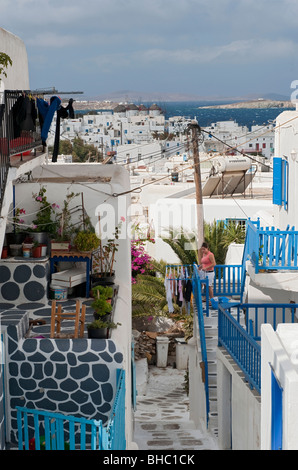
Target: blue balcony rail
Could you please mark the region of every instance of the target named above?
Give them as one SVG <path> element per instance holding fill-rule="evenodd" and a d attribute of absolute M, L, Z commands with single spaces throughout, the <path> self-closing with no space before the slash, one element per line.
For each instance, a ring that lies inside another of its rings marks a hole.
<path fill-rule="evenodd" d="M 207 428 L 209 423 L 209 413 L 210 409 L 209 396 L 209 390 L 208 367 L 208 362 L 206 342 L 204 322 L 204 316 L 201 289 L 202 291 L 202 286 L 199 274 L 198 266 L 194 264 L 193 269 L 193 274 L 192 285 L 194 298 L 197 312 L 201 349 L 202 361 L 204 369 L 204 385 L 205 389 L 206 411 L 206 416 Z"/>
<path fill-rule="evenodd" d="M 232 308 L 236 308 L 236 312 L 235 317 L 231 315 L 230 307 L 226 304 L 220 304 L 218 310 L 218 345 L 224 347 L 229 353 L 244 373 L 247 381 L 253 387 L 260 393 L 261 389 L 261 354 L 260 343 L 261 339 L 260 328 L 263 323 L 270 323 L 275 331 L 279 323 L 295 323 L 295 314 L 298 304 L 267 303 L 261 304 L 246 303 L 248 304 L 234 304 Z M 240 325 L 241 315 L 244 315 L 244 327 Z"/>
<path fill-rule="evenodd" d="M 248 220 L 246 243 L 247 255 L 255 268 L 255 272 L 258 273 L 260 269 L 265 270 L 298 270 L 298 231 L 294 230 L 294 227 L 290 228 L 289 225 L 285 230 L 281 230 L 271 227 L 262 228 Z"/>
<path fill-rule="evenodd" d="M 279 323 L 295 323 L 295 317 L 296 309 L 298 309 L 298 304 L 276 303 L 264 303 L 260 304 L 250 303 L 236 305 L 237 313 L 237 318 L 239 322 L 241 311 L 245 316 L 245 321 L 246 329 L 256 341 L 261 341 L 261 335 L 260 330 L 261 324 L 265 324 L 270 323 L 275 331 Z"/>
<path fill-rule="evenodd" d="M 244 373 L 247 382 L 260 393 L 261 389 L 261 347 L 239 323 L 230 313 L 228 309 L 224 308 L 224 304 L 220 304 L 218 310 L 218 343 L 219 347 L 224 347 Z"/>
<path fill-rule="evenodd" d="M 93 420 L 55 413 L 21 407 L 17 407 L 18 443 L 19 450 L 125 450 L 126 446 L 125 433 L 125 372 L 122 370 L 117 370 L 117 387 L 116 394 L 110 418 L 106 426 L 103 426 L 102 421 Z"/>
<path fill-rule="evenodd" d="M 54 413 L 21 407 L 17 407 L 18 437 L 18 450 L 25 450 L 107 450 L 107 439 L 104 435 L 104 429 L 102 425 L 102 421 L 89 420 L 72 416 L 67 416 L 58 413 Z M 81 436 L 78 443 L 75 436 Z M 31 427 L 33 425 L 33 432 Z"/>
<path fill-rule="evenodd" d="M 214 291 L 214 296 L 239 296 L 241 292 L 241 285 L 243 270 L 243 265 L 217 265 L 215 266 Z"/>
<path fill-rule="evenodd" d="M 125 425 L 125 371 L 120 368 L 117 372 L 117 389 L 115 398 L 110 418 L 107 425 L 107 450 L 126 450 Z"/>
<path fill-rule="evenodd" d="M 40 130 L 37 125 L 34 130 L 25 130 L 20 128 L 18 116 L 20 115 L 20 109 L 18 106 L 20 102 L 24 97 L 24 92 L 16 90 L 6 90 L 4 93 L 4 102 L 0 106 L 0 209 L 1 207 L 10 164 L 10 158 L 14 155 L 20 155 L 20 160 L 26 151 L 30 151 L 42 145 Z M 32 110 L 34 110 L 35 103 L 33 102 Z"/>

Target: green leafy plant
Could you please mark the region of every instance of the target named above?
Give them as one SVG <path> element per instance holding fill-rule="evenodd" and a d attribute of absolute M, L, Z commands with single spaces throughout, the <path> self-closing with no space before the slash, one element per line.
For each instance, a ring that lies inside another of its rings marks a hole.
<path fill-rule="evenodd" d="M 117 323 L 110 321 L 105 321 L 101 319 L 96 319 L 98 320 L 95 320 L 91 323 L 87 325 L 87 328 L 90 329 L 98 329 L 107 328 L 112 329 L 117 328 L 118 324 L 120 327 L 121 323 L 117 322 Z"/>
<path fill-rule="evenodd" d="M 26 212 L 24 208 L 16 208 L 15 211 L 15 213 L 13 217 L 13 222 L 14 232 L 16 233 L 22 231 L 20 230 L 24 230 L 23 227 L 24 222 L 25 222 L 22 216 L 26 214 Z"/>
<path fill-rule="evenodd" d="M 111 276 L 113 272 L 113 268 L 115 260 L 115 255 L 118 250 L 119 241 L 118 243 L 122 222 L 124 222 L 125 218 L 121 216 L 121 220 L 116 227 L 112 238 L 108 239 L 106 243 L 103 246 L 102 240 L 100 240 L 99 249 L 95 251 L 93 255 L 92 266 L 92 274 L 100 274 L 107 275 Z"/>
<path fill-rule="evenodd" d="M 73 242 L 76 248 L 80 251 L 92 251 L 98 248 L 100 240 L 94 232 L 86 231 L 81 231 L 76 234 Z"/>
<path fill-rule="evenodd" d="M 10 57 L 5 53 L 4 52 L 0 52 L 0 81 L 1 79 L 1 74 L 5 77 L 7 77 L 6 68 L 7 70 L 8 66 L 12 66 L 12 61 Z"/>
<path fill-rule="evenodd" d="M 77 211 L 77 207 L 70 207 L 71 203 L 75 197 L 79 196 L 79 193 L 70 192 L 66 197 L 63 203 L 62 211 L 57 215 L 58 227 L 55 237 L 56 240 L 61 241 L 71 240 L 76 230 L 75 226 L 72 221 L 72 214 Z"/>
<path fill-rule="evenodd" d="M 187 233 L 183 231 L 183 229 L 178 230 L 172 229 L 169 232 L 169 236 L 163 238 L 163 241 L 167 243 L 178 257 L 181 261 L 181 263 L 185 265 L 189 264 L 198 263 L 198 255 L 196 245 L 196 239 L 195 234 L 191 233 L 192 232 Z"/>
<path fill-rule="evenodd" d="M 56 234 L 58 226 L 56 219 L 56 211 L 60 207 L 55 203 L 50 203 L 47 198 L 46 193 L 46 189 L 43 185 L 37 193 L 33 194 L 33 199 L 38 202 L 40 206 L 35 218 L 33 221 L 29 231 L 38 232 L 46 232 L 52 235 Z"/>
<path fill-rule="evenodd" d="M 110 303 L 104 298 L 98 297 L 100 298 L 96 298 L 91 304 L 92 309 L 93 308 L 95 313 L 99 316 L 104 316 L 111 312 L 112 311 L 112 307 Z"/>
<path fill-rule="evenodd" d="M 96 298 L 102 298 L 106 300 L 114 298 L 113 297 L 114 290 L 111 286 L 107 286 L 99 285 L 92 288 L 92 293 L 95 299 Z"/>

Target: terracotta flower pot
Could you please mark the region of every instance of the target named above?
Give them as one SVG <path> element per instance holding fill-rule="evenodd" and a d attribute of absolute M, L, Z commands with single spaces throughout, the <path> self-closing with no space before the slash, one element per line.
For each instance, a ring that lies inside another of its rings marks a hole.
<path fill-rule="evenodd" d="M 35 258 L 39 258 L 41 257 L 42 247 L 40 244 L 39 246 L 35 247 L 32 248 L 32 257 Z"/>

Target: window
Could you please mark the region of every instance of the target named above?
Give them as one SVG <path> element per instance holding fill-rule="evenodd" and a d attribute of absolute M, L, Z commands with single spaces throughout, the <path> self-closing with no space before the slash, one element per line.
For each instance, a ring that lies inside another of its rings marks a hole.
<path fill-rule="evenodd" d="M 273 204 L 283 206 L 287 211 L 288 199 L 288 162 L 285 158 L 275 157 L 273 159 Z"/>

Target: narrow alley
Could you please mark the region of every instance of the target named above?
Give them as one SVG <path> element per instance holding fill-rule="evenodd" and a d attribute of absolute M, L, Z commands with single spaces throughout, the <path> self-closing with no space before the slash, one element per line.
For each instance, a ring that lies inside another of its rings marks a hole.
<path fill-rule="evenodd" d="M 137 388 L 138 392 L 137 401 L 137 409 L 135 413 L 135 420 L 134 439 L 140 450 L 150 450 L 154 451 L 163 450 L 219 450 L 216 438 L 209 433 L 204 432 L 200 429 L 196 429 L 194 424 L 189 418 L 189 402 L 185 387 L 185 370 L 179 370 L 172 367 L 160 368 L 153 366 L 147 366 L 147 360 L 143 359 L 136 362 Z"/>

